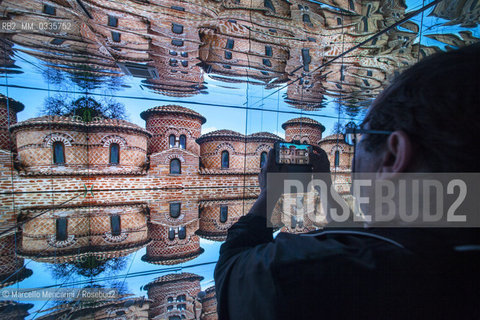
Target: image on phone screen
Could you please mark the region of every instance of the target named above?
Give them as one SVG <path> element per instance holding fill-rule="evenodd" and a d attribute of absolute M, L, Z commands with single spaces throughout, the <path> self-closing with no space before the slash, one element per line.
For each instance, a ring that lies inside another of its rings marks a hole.
<path fill-rule="evenodd" d="M 279 142 L 276 147 L 276 160 L 277 164 L 298 165 L 307 165 L 310 163 L 309 154 L 311 150 L 311 146 L 304 144 L 298 144 Z"/>

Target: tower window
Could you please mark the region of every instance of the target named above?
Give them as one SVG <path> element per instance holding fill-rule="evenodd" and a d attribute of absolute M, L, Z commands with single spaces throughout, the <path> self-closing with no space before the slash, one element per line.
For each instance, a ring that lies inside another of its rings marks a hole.
<path fill-rule="evenodd" d="M 181 164 L 179 159 L 172 159 L 170 162 L 170 174 L 181 174 Z"/>
<path fill-rule="evenodd" d="M 52 39 L 50 43 L 54 45 L 59 45 L 63 44 L 65 40 L 63 39 L 57 38 L 53 38 L 55 39 Z"/>
<path fill-rule="evenodd" d="M 59 241 L 63 241 L 67 240 L 68 235 L 67 230 L 67 218 L 57 218 L 56 221 L 56 240 Z"/>
<path fill-rule="evenodd" d="M 111 232 L 112 236 L 119 236 L 121 233 L 121 223 L 120 216 L 118 215 L 112 215 L 111 217 L 110 215 Z"/>
<path fill-rule="evenodd" d="M 169 147 L 171 148 L 175 147 L 175 142 L 176 138 L 175 135 L 171 134 L 169 137 Z"/>
<path fill-rule="evenodd" d="M 234 46 L 234 40 L 232 39 L 227 39 L 226 49 L 232 50 Z"/>
<path fill-rule="evenodd" d="M 179 140 L 179 145 L 181 149 L 186 149 L 186 136 L 184 135 L 180 135 Z"/>
<path fill-rule="evenodd" d="M 109 160 L 110 164 L 119 164 L 119 144 L 115 143 L 112 143 L 110 146 L 110 155 Z"/>
<path fill-rule="evenodd" d="M 51 15 L 55 15 L 56 13 L 56 11 L 55 7 L 48 5 L 44 4 L 43 9 L 43 13 Z"/>
<path fill-rule="evenodd" d="M 172 23 L 172 32 L 176 34 L 182 34 L 183 32 L 183 25 L 178 24 L 174 23 Z"/>
<path fill-rule="evenodd" d="M 221 168 L 226 169 L 224 168 L 229 168 L 229 152 L 225 150 L 226 151 L 222 151 L 221 156 Z"/>
<path fill-rule="evenodd" d="M 265 46 L 265 55 L 271 57 L 273 55 L 273 51 L 271 46 Z"/>
<path fill-rule="evenodd" d="M 174 202 L 169 204 L 169 212 L 171 217 L 173 218 L 177 218 L 180 216 L 181 210 L 181 203 L 177 202 Z"/>
<path fill-rule="evenodd" d="M 260 158 L 260 167 L 261 169 L 264 165 L 267 159 L 267 151 L 266 153 L 265 151 L 261 153 Z"/>
<path fill-rule="evenodd" d="M 118 18 L 113 16 L 108 16 L 108 26 L 113 27 L 117 27 L 118 25 Z"/>
<path fill-rule="evenodd" d="M 61 142 L 56 142 L 54 143 L 53 144 L 53 156 L 54 164 L 64 164 L 65 162 L 65 155 L 64 144 Z"/>
<path fill-rule="evenodd" d="M 228 206 L 226 205 L 221 205 L 220 208 L 220 221 L 221 223 L 225 223 L 228 219 Z"/>
<path fill-rule="evenodd" d="M 336 153 L 335 154 L 334 163 L 335 167 L 339 167 L 340 159 L 340 154 L 338 150 L 334 152 Z"/>
<path fill-rule="evenodd" d="M 178 238 L 183 240 L 184 239 L 186 238 L 186 230 L 185 226 L 181 226 L 178 230 Z"/>
<path fill-rule="evenodd" d="M 303 22 L 310 25 L 313 25 L 310 18 L 309 14 L 305 14 L 307 13 L 303 14 L 302 19 Z"/>
<path fill-rule="evenodd" d="M 337 19 L 337 25 L 342 25 L 343 23 L 342 24 L 342 20 L 339 16 Z"/>
<path fill-rule="evenodd" d="M 184 294 L 177 296 L 176 301 L 178 302 L 182 302 L 186 301 L 186 295 Z"/>
<path fill-rule="evenodd" d="M 172 241 L 175 239 L 175 231 L 173 227 L 170 227 L 168 233 L 168 238 L 171 242 Z"/>
<path fill-rule="evenodd" d="M 276 12 L 275 8 L 271 0 L 264 0 L 264 7 L 269 9 L 270 10 L 274 13 Z"/>
<path fill-rule="evenodd" d="M 232 59 L 232 52 L 228 51 L 225 51 L 225 59 L 229 60 Z"/>
<path fill-rule="evenodd" d="M 121 40 L 121 34 L 117 32 L 112 31 L 111 33 L 113 42 L 120 42 Z"/>
<path fill-rule="evenodd" d="M 350 10 L 354 11 L 355 10 L 355 6 L 353 0 L 349 0 L 349 6 Z"/>
<path fill-rule="evenodd" d="M 182 46 L 184 45 L 184 41 L 182 40 L 176 39 L 172 39 L 171 42 L 172 45 L 177 46 Z"/>

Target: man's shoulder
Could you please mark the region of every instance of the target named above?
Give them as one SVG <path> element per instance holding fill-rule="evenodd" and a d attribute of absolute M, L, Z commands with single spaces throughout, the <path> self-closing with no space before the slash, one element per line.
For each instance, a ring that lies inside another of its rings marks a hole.
<path fill-rule="evenodd" d="M 372 266 L 378 266 L 382 262 L 399 260 L 406 261 L 415 257 L 411 251 L 395 240 L 385 236 L 354 229 L 348 229 L 342 230 L 338 229 L 336 230 L 322 230 L 315 232 L 303 234 L 299 234 L 279 233 L 274 241 L 276 265 L 282 267 L 289 264 L 303 264 L 313 266 L 317 261 L 322 268 L 333 268 L 337 265 L 344 267 L 363 267 L 372 268 Z"/>

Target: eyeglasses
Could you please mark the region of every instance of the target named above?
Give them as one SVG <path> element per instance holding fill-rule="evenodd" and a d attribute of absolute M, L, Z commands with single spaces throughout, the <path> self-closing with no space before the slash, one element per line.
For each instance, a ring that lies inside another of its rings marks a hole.
<path fill-rule="evenodd" d="M 377 130 L 363 129 L 353 122 L 349 122 L 345 127 L 345 132 L 344 137 L 345 143 L 352 146 L 356 145 L 360 140 L 363 134 L 379 134 L 390 135 L 394 131 Z"/>

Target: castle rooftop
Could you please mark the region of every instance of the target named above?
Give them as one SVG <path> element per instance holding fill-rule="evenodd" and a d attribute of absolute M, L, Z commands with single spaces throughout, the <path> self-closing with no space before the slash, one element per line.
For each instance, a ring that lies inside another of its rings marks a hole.
<path fill-rule="evenodd" d="M 188 115 L 196 118 L 200 120 L 203 125 L 206 121 L 206 118 L 204 117 L 199 113 L 191 109 L 176 105 L 166 105 L 164 106 L 158 106 L 147 110 L 142 112 L 140 115 L 142 119 L 147 120 L 148 116 L 151 114 L 161 114 L 182 115 Z"/>
<path fill-rule="evenodd" d="M 24 110 L 25 106 L 20 102 L 11 98 L 8 97 L 2 94 L 0 94 L 0 102 L 4 102 L 6 106 L 7 100 L 8 102 L 9 108 L 13 108 L 16 112 L 20 112 L 20 111 Z"/>
<path fill-rule="evenodd" d="M 200 143 L 204 142 L 208 140 L 219 140 L 219 138 L 240 140 L 244 140 L 246 136 L 238 132 L 231 130 L 221 129 L 223 130 L 218 130 L 214 131 L 204 134 L 197 139 L 195 142 Z"/>
<path fill-rule="evenodd" d="M 280 137 L 272 133 L 266 132 L 256 132 L 258 133 L 253 133 L 247 136 L 248 139 L 251 140 L 267 140 L 278 141 L 282 141 L 284 140 Z"/>
<path fill-rule="evenodd" d="M 92 121 L 88 122 L 83 121 L 80 116 L 57 116 L 48 115 L 46 116 L 32 118 L 15 124 L 10 127 L 11 132 L 21 128 L 34 127 L 42 127 L 44 126 L 49 128 L 62 127 L 76 127 L 81 129 L 106 128 L 125 129 L 131 131 L 136 131 L 151 137 L 151 134 L 145 129 L 137 125 L 127 121 L 119 119 L 114 119 L 96 118 Z"/>
<path fill-rule="evenodd" d="M 146 290 L 155 285 L 162 285 L 168 283 L 172 283 L 184 281 L 192 282 L 197 281 L 201 281 L 205 278 L 203 277 L 192 273 L 188 273 L 184 272 L 185 273 L 174 273 L 163 276 L 160 277 L 149 283 L 143 287 L 145 291 Z"/>
<path fill-rule="evenodd" d="M 321 142 L 330 141 L 336 141 L 343 142 L 344 140 L 344 135 L 342 134 L 331 134 L 333 135 L 329 135 L 322 139 Z"/>
<path fill-rule="evenodd" d="M 319 122 L 310 118 L 304 117 L 301 117 L 297 118 L 291 119 L 282 124 L 282 128 L 285 129 L 289 126 L 296 125 L 305 125 L 309 126 L 318 127 L 323 132 L 325 131 L 325 127 Z"/>

